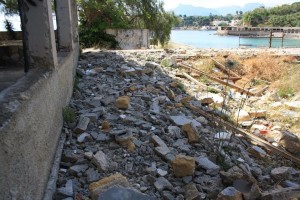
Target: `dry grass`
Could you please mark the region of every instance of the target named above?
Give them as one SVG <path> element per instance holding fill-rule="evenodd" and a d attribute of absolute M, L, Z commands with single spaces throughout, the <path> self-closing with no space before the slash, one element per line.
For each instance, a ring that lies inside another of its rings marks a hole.
<path fill-rule="evenodd" d="M 287 56 L 282 57 L 272 56 L 267 54 L 264 54 L 245 60 L 242 67 L 247 77 L 252 78 L 257 77 L 257 78 L 271 82 L 275 81 L 282 77 L 288 69 L 289 67 L 289 63 L 291 58 Z"/>
<path fill-rule="evenodd" d="M 271 87 L 276 90 L 283 93 L 291 93 L 295 92 L 300 91 L 300 66 L 293 63 L 297 59 L 293 56 L 276 56 L 268 54 L 258 54 L 258 55 L 246 58 L 243 58 L 236 54 L 219 54 L 215 56 L 215 59 L 225 65 L 227 61 L 231 61 L 235 64 L 231 69 L 242 77 L 242 79 L 235 83 L 242 87 L 250 84 L 250 82 L 255 84 L 255 87 L 264 86 L 267 82 L 271 83 Z M 193 66 L 203 71 L 216 77 L 224 76 L 224 74 L 214 72 L 214 63 L 209 59 L 199 59 L 193 61 Z M 256 80 L 253 82 L 250 80 Z"/>
<path fill-rule="evenodd" d="M 272 86 L 273 89 L 277 89 L 277 91 L 283 93 L 283 97 L 284 95 L 284 93 L 291 94 L 296 93 L 300 91 L 300 65 L 298 64 L 299 65 L 294 65 L 290 66 L 280 78 L 281 79 L 276 80 Z"/>
<path fill-rule="evenodd" d="M 215 65 L 214 64 L 212 60 L 210 59 L 201 59 L 195 62 L 193 62 L 193 66 L 197 69 L 201 70 L 206 73 L 213 73 L 213 69 Z"/>

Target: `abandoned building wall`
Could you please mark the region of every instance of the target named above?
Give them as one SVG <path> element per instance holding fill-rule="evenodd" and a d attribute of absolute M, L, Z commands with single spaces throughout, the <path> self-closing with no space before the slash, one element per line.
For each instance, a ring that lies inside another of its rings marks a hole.
<path fill-rule="evenodd" d="M 119 46 L 120 48 L 125 50 L 134 49 L 148 49 L 149 47 L 149 38 L 150 34 L 148 29 L 107 29 L 106 32 L 108 34 L 116 36 L 116 40 L 119 42 Z"/>
<path fill-rule="evenodd" d="M 58 67 L 51 71 L 38 72 L 33 70 L 16 84 L 10 91 L 5 91 L 7 94 L 1 94 L 0 101 L 0 108 L 5 116 L 0 116 L 0 164 L 0 190 L 1 198 L 6 199 L 42 199 L 45 187 L 47 183 L 49 174 L 56 149 L 57 142 L 60 135 L 63 121 L 62 116 L 62 108 L 67 105 L 72 94 L 73 86 L 73 80 L 79 52 L 77 44 L 73 51 L 66 57 L 60 59 Z M 7 95 L 14 98 L 9 98 L 9 101 L 4 100 Z"/>

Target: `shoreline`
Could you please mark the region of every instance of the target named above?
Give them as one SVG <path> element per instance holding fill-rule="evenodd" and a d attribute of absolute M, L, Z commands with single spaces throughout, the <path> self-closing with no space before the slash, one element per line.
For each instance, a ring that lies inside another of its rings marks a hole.
<path fill-rule="evenodd" d="M 218 31 L 216 30 L 205 30 L 189 29 L 174 29 L 171 31 L 195 31 L 206 32 L 204 31 L 211 32 L 216 32 L 213 34 L 220 36 L 230 36 L 239 37 L 240 35 L 235 33 L 234 34 L 230 34 L 218 33 Z M 300 40 L 300 34 L 290 33 L 285 33 L 284 38 L 285 39 L 291 39 Z M 260 38 L 255 36 L 254 36 L 250 34 L 248 35 L 241 35 L 242 36 L 252 38 Z M 268 34 L 264 34 L 266 35 L 261 35 L 259 36 L 264 36 L 266 37 L 270 35 Z"/>
<path fill-rule="evenodd" d="M 219 48 L 200 48 L 178 43 L 171 41 L 170 41 L 168 46 L 166 47 L 167 49 L 182 50 L 195 51 L 204 52 L 208 54 L 217 53 L 221 53 L 219 52 L 226 53 L 226 52 L 233 53 L 238 53 L 236 54 L 243 53 L 255 54 L 260 53 L 266 53 L 280 55 L 287 55 L 300 56 L 300 48 L 265 48 L 267 47 L 259 48 Z M 166 48 L 162 48 L 160 49 L 164 49 Z"/>

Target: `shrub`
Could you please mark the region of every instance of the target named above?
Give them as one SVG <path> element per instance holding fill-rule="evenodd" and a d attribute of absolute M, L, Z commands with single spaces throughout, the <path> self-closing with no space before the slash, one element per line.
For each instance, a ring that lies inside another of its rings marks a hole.
<path fill-rule="evenodd" d="M 76 119 L 76 115 L 75 111 L 70 107 L 68 106 L 64 108 L 63 109 L 63 118 L 66 123 L 74 123 Z"/>
<path fill-rule="evenodd" d="M 277 93 L 279 97 L 283 98 L 287 98 L 293 96 L 294 96 L 295 92 L 293 88 L 289 87 L 282 87 L 278 89 Z"/>

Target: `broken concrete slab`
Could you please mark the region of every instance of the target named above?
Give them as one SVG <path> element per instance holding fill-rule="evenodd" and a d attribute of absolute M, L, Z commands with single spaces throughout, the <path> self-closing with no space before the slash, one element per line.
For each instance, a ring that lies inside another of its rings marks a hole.
<path fill-rule="evenodd" d="M 98 151 L 94 156 L 93 154 L 92 161 L 98 168 L 99 169 L 103 171 L 104 171 L 108 170 L 109 164 L 106 156 L 102 151 Z"/>
<path fill-rule="evenodd" d="M 106 191 L 100 194 L 98 200 L 137 200 L 156 200 L 156 198 L 142 193 L 130 188 L 126 188 L 122 187 L 113 186 Z"/>
<path fill-rule="evenodd" d="M 179 116 L 170 116 L 171 121 L 176 125 L 179 126 L 185 125 L 183 124 L 193 123 L 193 125 L 197 127 L 201 127 L 201 123 L 196 120 L 188 118 L 188 117 L 181 115 L 177 115 Z"/>
<path fill-rule="evenodd" d="M 228 187 L 226 188 L 218 195 L 217 200 L 243 200 L 243 198 L 242 193 L 237 190 L 233 187 Z"/>
<path fill-rule="evenodd" d="M 79 119 L 79 121 L 75 129 L 74 128 L 74 132 L 77 134 L 80 134 L 87 130 L 88 124 L 89 126 L 90 119 L 87 117 L 81 116 Z"/>
<path fill-rule="evenodd" d="M 165 178 L 163 177 L 159 177 L 154 183 L 155 188 L 159 191 L 162 191 L 166 189 L 172 190 L 173 188 L 172 184 Z"/>
<path fill-rule="evenodd" d="M 220 167 L 211 161 L 206 157 L 199 157 L 195 159 L 197 164 L 198 164 L 198 166 L 206 170 L 206 173 L 212 175 L 217 175 L 219 173 L 220 169 Z"/>
<path fill-rule="evenodd" d="M 280 167 L 272 169 L 271 173 L 271 177 L 276 181 L 281 181 L 288 180 L 291 176 L 291 168 L 289 167 Z"/>
<path fill-rule="evenodd" d="M 65 187 L 58 188 L 57 191 L 57 196 L 62 199 L 62 198 L 73 197 L 74 193 L 73 186 L 73 182 L 72 180 L 68 180 L 66 184 L 65 183 Z"/>
<path fill-rule="evenodd" d="M 127 178 L 122 175 L 118 173 L 107 177 L 106 177 L 96 182 L 91 183 L 89 186 L 89 190 L 91 193 L 92 200 L 98 200 L 101 194 L 108 190 L 109 189 L 115 186 L 123 187 L 127 188 L 129 187 L 129 183 L 127 180 Z"/>

